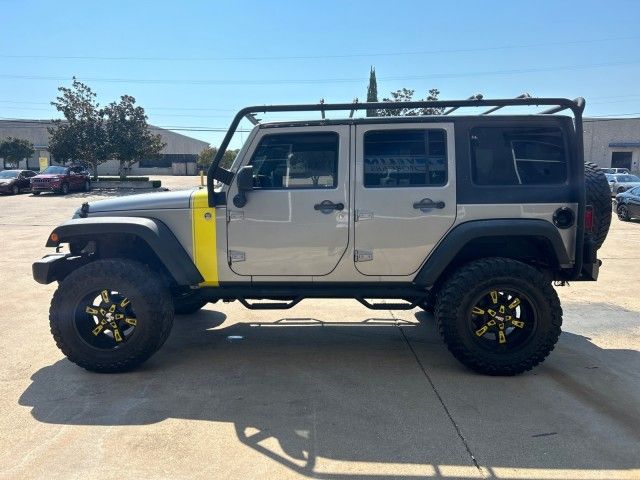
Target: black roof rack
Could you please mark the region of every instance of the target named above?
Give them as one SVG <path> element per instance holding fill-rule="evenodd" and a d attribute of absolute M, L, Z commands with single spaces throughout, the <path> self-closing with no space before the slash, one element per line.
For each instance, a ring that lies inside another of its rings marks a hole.
<path fill-rule="evenodd" d="M 487 114 L 507 106 L 548 106 L 552 107 L 537 113 L 545 115 L 553 114 L 566 110 L 571 110 L 574 116 L 576 132 L 580 134 L 580 142 L 582 131 L 582 116 L 585 106 L 584 98 L 579 97 L 573 100 L 562 98 L 535 98 L 525 94 L 509 99 L 485 99 L 479 93 L 464 100 L 446 100 L 399 102 L 365 102 L 341 103 L 333 104 L 325 103 L 323 98 L 319 104 L 300 104 L 251 106 L 241 109 L 235 116 L 212 162 L 207 174 L 207 185 L 209 196 L 209 206 L 215 206 L 214 185 L 214 180 L 218 180 L 225 184 L 231 184 L 234 173 L 218 166 L 241 120 L 246 117 L 254 126 L 259 122 L 255 117 L 255 113 L 319 111 L 324 120 L 326 111 L 350 111 L 350 118 L 355 110 L 381 110 L 403 108 L 449 108 L 444 114 L 448 114 L 461 107 L 493 107 L 481 113 Z"/>

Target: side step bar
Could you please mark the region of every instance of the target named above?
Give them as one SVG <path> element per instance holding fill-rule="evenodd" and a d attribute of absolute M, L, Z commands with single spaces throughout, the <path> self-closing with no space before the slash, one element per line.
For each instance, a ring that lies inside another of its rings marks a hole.
<path fill-rule="evenodd" d="M 248 309 L 255 310 L 269 310 L 290 309 L 296 305 L 306 297 L 297 297 L 290 300 L 286 299 L 282 301 L 268 302 L 258 302 L 250 303 L 247 298 L 236 298 L 240 303 Z M 420 299 L 417 299 L 401 303 L 397 302 L 393 303 L 372 303 L 368 301 L 363 297 L 356 297 L 355 299 L 361 304 L 371 310 L 410 310 L 414 308 L 418 305 Z"/>

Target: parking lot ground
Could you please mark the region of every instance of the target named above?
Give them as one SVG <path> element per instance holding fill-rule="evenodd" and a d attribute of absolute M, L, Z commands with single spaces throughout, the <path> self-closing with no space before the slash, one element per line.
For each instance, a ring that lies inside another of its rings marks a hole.
<path fill-rule="evenodd" d="M 0 478 L 131 478 L 283 479 L 296 478 L 345 479 L 489 478 L 510 479 L 640 479 L 640 222 L 623 223 L 614 218 L 609 236 L 599 255 L 604 261 L 598 283 L 575 283 L 558 289 L 564 306 L 564 331 L 556 348 L 544 364 L 521 376 L 506 378 L 481 376 L 465 369 L 450 355 L 438 337 L 432 316 L 419 311 L 369 311 L 353 300 L 304 301 L 289 311 L 250 311 L 235 303 L 210 305 L 195 315 L 176 317 L 173 332 L 164 347 L 137 371 L 116 376 L 89 373 L 68 362 L 56 347 L 48 329 L 48 307 L 55 285 L 39 286 L 31 278 L 31 262 L 46 253 L 44 242 L 53 227 L 70 216 L 81 202 L 102 196 L 94 192 L 87 194 L 0 197 L 1 252 L 0 269 Z M 164 185 L 177 189 L 199 182 L 195 177 L 163 177 Z"/>

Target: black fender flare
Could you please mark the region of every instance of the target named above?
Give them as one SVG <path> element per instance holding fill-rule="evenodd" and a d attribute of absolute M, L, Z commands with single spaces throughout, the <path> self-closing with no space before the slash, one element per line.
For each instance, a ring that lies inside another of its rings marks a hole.
<path fill-rule="evenodd" d="M 203 278 L 191 258 L 172 232 L 164 223 L 156 219 L 137 217 L 89 217 L 69 220 L 54 229 L 46 243 L 46 247 L 56 247 L 62 243 L 66 243 L 75 238 L 98 239 L 103 235 L 110 234 L 128 234 L 137 237 L 146 242 L 164 265 L 178 285 L 196 285 L 202 282 Z"/>
<path fill-rule="evenodd" d="M 429 256 L 414 279 L 413 283 L 420 286 L 427 287 L 433 286 L 441 275 L 461 250 L 472 240 L 485 237 L 524 237 L 543 238 L 549 241 L 559 265 L 565 265 L 573 263 L 570 259 L 558 230 L 551 222 L 539 219 L 497 219 L 495 220 L 476 220 L 463 223 L 453 228 L 436 247 Z"/>

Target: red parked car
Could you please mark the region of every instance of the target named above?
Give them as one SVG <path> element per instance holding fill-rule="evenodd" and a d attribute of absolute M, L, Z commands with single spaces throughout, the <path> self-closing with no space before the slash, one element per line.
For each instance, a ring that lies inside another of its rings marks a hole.
<path fill-rule="evenodd" d="M 42 172 L 31 179 L 31 188 L 34 195 L 39 195 L 41 192 L 50 191 L 66 194 L 73 190 L 80 191 L 89 191 L 91 187 L 90 175 L 83 166 L 49 166 Z"/>

